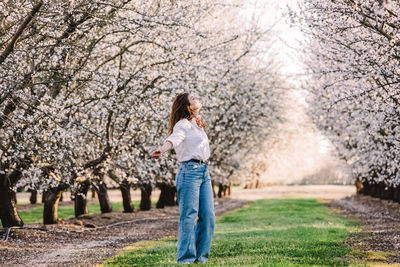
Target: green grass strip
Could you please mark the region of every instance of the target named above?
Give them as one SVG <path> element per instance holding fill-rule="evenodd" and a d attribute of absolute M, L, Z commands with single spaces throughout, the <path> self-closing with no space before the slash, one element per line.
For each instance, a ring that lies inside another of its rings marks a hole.
<path fill-rule="evenodd" d="M 352 250 L 344 243 L 349 233 L 359 231 L 361 226 L 358 222 L 346 219 L 338 214 L 333 213 L 326 205 L 315 199 L 283 199 L 265 199 L 254 202 L 246 207 L 226 213 L 222 216 L 217 218 L 215 231 L 209 261 L 201 266 L 280 266 L 284 267 L 293 266 L 346 266 L 350 265 Z M 176 238 L 170 238 L 155 242 L 153 241 L 139 242 L 126 249 L 118 255 L 105 261 L 102 266 L 176 266 Z"/>

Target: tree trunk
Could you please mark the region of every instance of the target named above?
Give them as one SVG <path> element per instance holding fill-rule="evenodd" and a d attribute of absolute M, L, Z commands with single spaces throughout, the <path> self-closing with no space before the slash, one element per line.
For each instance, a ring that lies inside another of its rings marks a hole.
<path fill-rule="evenodd" d="M 395 202 L 397 198 L 398 194 L 398 188 L 397 187 L 393 187 L 393 192 L 392 199 L 391 200 Z"/>
<path fill-rule="evenodd" d="M 232 185 L 230 182 L 227 187 L 227 195 L 230 196 L 231 196 L 231 189 Z"/>
<path fill-rule="evenodd" d="M 52 188 L 46 191 L 46 194 L 44 194 L 45 198 L 44 199 L 43 220 L 44 225 L 45 224 L 57 224 L 58 222 L 58 207 L 59 199 L 61 198 L 63 190 L 60 190 L 58 186 L 57 188 Z"/>
<path fill-rule="evenodd" d="M 168 206 L 175 206 L 176 204 L 176 199 L 175 201 L 177 190 L 176 192 L 176 187 L 172 185 L 167 185 L 167 192 L 166 201 L 165 205 Z"/>
<path fill-rule="evenodd" d="M 37 202 L 37 191 L 35 190 L 30 190 L 31 194 L 30 199 L 30 203 L 32 204 L 36 204 Z"/>
<path fill-rule="evenodd" d="M 215 187 L 215 183 L 212 179 L 211 181 L 213 194 L 213 197 L 216 198 L 217 194 L 216 196 Z"/>
<path fill-rule="evenodd" d="M 163 208 L 166 206 L 175 206 L 176 204 L 175 195 L 176 197 L 176 188 L 175 186 L 164 183 L 162 183 L 157 186 L 159 187 L 161 191 L 159 199 L 156 205 L 156 208 Z"/>
<path fill-rule="evenodd" d="M 166 203 L 167 193 L 167 185 L 164 183 L 162 183 L 158 185 L 158 186 L 161 192 L 160 193 L 159 199 L 157 203 L 156 204 L 156 208 L 164 208 Z"/>
<path fill-rule="evenodd" d="M 223 186 L 220 182 L 218 188 L 218 198 L 221 198 L 222 196 Z"/>
<path fill-rule="evenodd" d="M 247 189 L 254 189 L 258 188 L 259 183 L 258 179 L 256 180 L 253 179 L 252 181 L 247 184 L 246 184 L 244 188 Z"/>
<path fill-rule="evenodd" d="M 18 214 L 16 204 L 13 197 L 14 193 L 8 186 L 0 186 L 0 217 L 2 224 L 3 227 L 21 226 L 25 225 L 21 219 Z"/>
<path fill-rule="evenodd" d="M 397 198 L 394 200 L 398 203 L 400 203 L 400 186 L 396 187 L 397 194 Z"/>
<path fill-rule="evenodd" d="M 12 198 L 15 203 L 16 205 L 17 203 L 17 199 L 16 192 L 12 191 L 11 191 Z"/>
<path fill-rule="evenodd" d="M 111 203 L 109 198 L 106 184 L 103 182 L 98 183 L 98 185 L 99 189 L 97 193 L 98 195 L 100 206 L 101 212 L 103 213 L 107 213 L 112 212 L 112 208 Z"/>
<path fill-rule="evenodd" d="M 219 184 L 218 197 L 221 198 L 223 194 L 223 196 L 226 196 L 226 192 L 228 189 L 228 185 L 224 185 L 221 183 Z"/>
<path fill-rule="evenodd" d="M 356 180 L 354 185 L 356 186 L 356 193 L 359 194 L 363 194 L 363 192 L 364 188 L 362 183 L 361 181 L 357 179 L 358 180 Z"/>
<path fill-rule="evenodd" d="M 131 197 L 130 190 L 131 187 L 129 182 L 125 180 L 120 184 L 121 195 L 122 193 L 123 202 L 124 212 L 133 212 L 134 210 L 134 206 L 133 206 Z"/>
<path fill-rule="evenodd" d="M 399 186 L 395 188 L 394 187 L 393 201 L 396 202 L 400 203 L 400 186 Z"/>
<path fill-rule="evenodd" d="M 152 186 L 149 184 L 145 184 L 140 187 L 141 192 L 141 197 L 140 206 L 140 210 L 150 210 L 151 208 L 151 200 Z"/>
<path fill-rule="evenodd" d="M 365 186 L 364 194 L 370 196 L 372 196 L 372 187 L 369 181 L 365 181 L 364 183 L 363 181 L 364 188 Z"/>
<path fill-rule="evenodd" d="M 86 214 L 88 213 L 87 204 L 87 193 L 89 189 L 90 185 L 90 184 L 87 180 L 79 185 L 78 191 L 74 194 L 74 207 L 75 217 L 77 217 L 81 215 Z"/>
<path fill-rule="evenodd" d="M 370 184 L 371 189 L 370 193 L 371 191 L 371 196 L 374 197 L 378 197 L 378 191 L 377 184 L 373 183 L 375 184 Z"/>
<path fill-rule="evenodd" d="M 17 183 L 20 178 L 22 174 L 21 172 L 16 170 L 10 174 L 6 175 L 0 175 L 0 218 L 3 227 L 21 226 L 25 225 L 19 216 L 17 211 L 17 207 L 15 201 L 15 193 L 10 188 Z"/>
<path fill-rule="evenodd" d="M 393 188 L 392 186 L 388 186 L 387 189 L 385 187 L 384 190 L 383 199 L 386 200 L 391 200 L 393 197 Z"/>
<path fill-rule="evenodd" d="M 43 191 L 42 194 L 41 203 L 45 203 L 45 200 L 47 191 Z"/>
<path fill-rule="evenodd" d="M 379 182 L 378 185 L 378 196 L 380 199 L 384 199 L 385 197 L 385 192 L 386 184 L 383 182 Z"/>

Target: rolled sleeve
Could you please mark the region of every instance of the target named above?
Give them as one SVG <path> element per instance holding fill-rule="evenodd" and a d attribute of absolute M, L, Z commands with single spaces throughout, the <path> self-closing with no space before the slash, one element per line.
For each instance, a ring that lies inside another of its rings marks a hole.
<path fill-rule="evenodd" d="M 168 137 L 164 140 L 166 141 L 170 141 L 172 144 L 174 149 L 182 143 L 186 136 L 186 131 L 183 124 L 178 122 L 174 127 L 173 129 L 173 133 Z"/>

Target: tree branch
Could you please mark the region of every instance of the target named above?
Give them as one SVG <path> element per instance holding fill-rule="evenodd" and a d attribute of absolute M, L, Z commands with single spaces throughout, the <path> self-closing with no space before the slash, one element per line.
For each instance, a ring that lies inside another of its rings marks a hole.
<path fill-rule="evenodd" d="M 16 42 L 31 21 L 35 15 L 40 9 L 43 4 L 41 1 L 40 2 L 36 4 L 28 15 L 20 26 L 17 31 L 14 35 L 11 41 L 7 46 L 0 56 L 0 63 L 1 65 L 4 61 L 13 50 Z"/>

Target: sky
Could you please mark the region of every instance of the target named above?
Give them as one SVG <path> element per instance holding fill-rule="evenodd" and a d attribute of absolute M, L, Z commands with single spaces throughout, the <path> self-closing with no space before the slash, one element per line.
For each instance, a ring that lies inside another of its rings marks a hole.
<path fill-rule="evenodd" d="M 242 11 L 246 13 L 249 21 L 255 21 L 257 24 L 269 29 L 273 24 L 273 35 L 276 40 L 275 45 L 276 56 L 282 60 L 282 68 L 286 74 L 291 75 L 304 74 L 304 69 L 300 60 L 298 51 L 301 47 L 300 41 L 305 38 L 299 29 L 291 26 L 287 17 L 288 7 L 293 10 L 297 10 L 298 0 L 247 0 L 247 10 Z"/>

